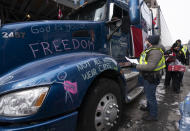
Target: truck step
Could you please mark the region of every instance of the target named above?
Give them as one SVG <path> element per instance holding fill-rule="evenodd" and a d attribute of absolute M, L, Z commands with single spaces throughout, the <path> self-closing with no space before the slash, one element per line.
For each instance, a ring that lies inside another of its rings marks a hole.
<path fill-rule="evenodd" d="M 126 80 L 128 81 L 136 77 L 138 77 L 139 73 L 140 72 L 131 72 L 129 73 L 125 73 L 124 75 Z"/>
<path fill-rule="evenodd" d="M 125 100 L 127 104 L 128 103 L 130 102 L 143 92 L 144 87 L 142 86 L 140 86 L 134 89 L 125 96 Z"/>
<path fill-rule="evenodd" d="M 137 87 L 138 81 L 139 72 L 129 72 L 131 73 L 126 73 L 124 74 L 127 84 L 128 91 L 130 91 Z"/>

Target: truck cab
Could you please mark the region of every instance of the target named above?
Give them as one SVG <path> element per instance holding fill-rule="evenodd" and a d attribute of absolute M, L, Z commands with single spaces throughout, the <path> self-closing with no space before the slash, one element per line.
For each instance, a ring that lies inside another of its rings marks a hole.
<path fill-rule="evenodd" d="M 138 84 L 138 80 L 139 72 L 129 67 L 127 61 L 125 57 L 134 58 L 139 58 L 140 54 L 145 46 L 143 44 L 148 34 L 152 34 L 152 15 L 150 10 L 143 1 L 130 1 L 130 3 L 123 1 L 112 0 L 108 1 L 104 0 L 104 1 L 93 2 L 86 6 L 82 7 L 75 11 L 71 13 L 68 17 L 68 19 L 77 20 L 90 20 L 94 22 L 104 22 L 105 30 L 105 34 L 102 39 L 106 41 L 100 45 L 103 47 L 97 51 L 108 55 L 115 59 L 119 65 L 127 83 L 127 94 L 133 90 L 137 89 L 141 90 L 132 92 L 138 94 L 132 94 L 131 97 L 127 98 L 129 103 L 133 98 L 139 95 L 142 90 L 141 88 L 136 88 Z M 135 14 L 132 14 L 130 9 L 129 4 L 134 11 Z M 141 12 L 138 8 L 137 5 L 141 3 Z M 149 12 L 147 14 L 144 12 Z"/>
<path fill-rule="evenodd" d="M 146 36 L 152 32 L 150 21 L 152 17 L 151 13 L 149 14 L 144 14 L 146 6 L 143 1 L 136 0 L 132 0 L 128 2 L 124 0 L 102 0 L 92 2 L 81 7 L 77 10 L 68 15 L 68 20 L 36 21 L 5 24 L 0 27 L 0 57 L 1 61 L 0 66 L 0 130 L 62 130 L 68 131 L 82 130 L 93 131 L 116 130 L 121 119 L 123 104 L 130 102 L 143 92 L 143 88 L 139 82 L 139 72 L 131 67 L 125 57 L 134 58 L 138 58 L 143 49 L 143 42 Z M 141 11 L 139 5 L 144 7 Z"/>

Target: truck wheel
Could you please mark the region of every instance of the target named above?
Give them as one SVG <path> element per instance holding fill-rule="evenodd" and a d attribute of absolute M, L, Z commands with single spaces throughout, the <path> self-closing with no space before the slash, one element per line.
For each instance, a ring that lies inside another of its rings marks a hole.
<path fill-rule="evenodd" d="M 78 130 L 81 131 L 109 131 L 111 130 L 116 131 L 118 127 L 121 117 L 122 108 L 121 93 L 118 84 L 114 81 L 106 78 L 102 78 L 97 81 L 93 86 L 85 99 L 81 109 L 79 111 Z"/>

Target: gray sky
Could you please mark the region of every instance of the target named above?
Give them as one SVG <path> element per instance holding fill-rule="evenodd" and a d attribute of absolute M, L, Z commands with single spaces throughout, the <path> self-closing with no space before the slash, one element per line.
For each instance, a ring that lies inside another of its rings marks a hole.
<path fill-rule="evenodd" d="M 187 43 L 190 39 L 190 0 L 157 0 L 157 1 L 161 8 L 163 14 L 172 36 L 173 42 L 175 42 L 175 40 L 180 39 L 182 40 L 182 44 L 183 44 Z"/>

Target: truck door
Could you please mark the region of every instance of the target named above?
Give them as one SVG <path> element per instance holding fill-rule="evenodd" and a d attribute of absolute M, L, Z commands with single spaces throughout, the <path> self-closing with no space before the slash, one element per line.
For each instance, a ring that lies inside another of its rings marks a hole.
<path fill-rule="evenodd" d="M 132 52 L 130 34 L 130 23 L 128 13 L 121 8 L 115 4 L 111 3 L 113 6 L 113 13 L 111 17 L 110 16 L 109 32 L 110 36 L 109 45 L 109 52 L 112 57 L 118 62 L 121 62 L 125 60 L 125 56 L 131 56 Z"/>
<path fill-rule="evenodd" d="M 111 3 L 110 6 L 110 11 L 114 10 L 112 11 L 114 12 L 109 14 L 112 14 L 110 18 L 109 31 L 110 40 L 108 39 L 109 41 L 110 55 L 120 64 L 127 62 L 125 58 L 125 56 L 129 57 L 133 56 L 133 48 L 131 40 L 130 21 L 129 17 L 128 12 L 121 8 L 115 4 Z M 127 91 L 131 91 L 137 87 L 138 79 L 139 72 L 132 70 L 132 68 L 128 67 L 126 68 L 122 68 L 127 84 Z M 113 8 L 112 6 L 113 4 Z"/>

